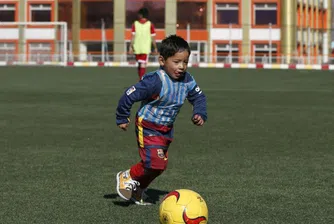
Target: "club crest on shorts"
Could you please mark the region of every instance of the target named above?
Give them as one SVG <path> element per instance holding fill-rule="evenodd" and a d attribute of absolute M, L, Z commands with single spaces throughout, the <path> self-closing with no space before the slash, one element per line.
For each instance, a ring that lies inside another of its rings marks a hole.
<path fill-rule="evenodd" d="M 135 90 L 136 92 L 136 90 L 135 86 L 130 87 L 126 92 L 126 96 L 127 94 L 128 96 L 134 92 Z"/>
<path fill-rule="evenodd" d="M 157 154 L 159 158 L 164 159 L 165 157 L 164 151 L 161 149 L 157 149 Z"/>

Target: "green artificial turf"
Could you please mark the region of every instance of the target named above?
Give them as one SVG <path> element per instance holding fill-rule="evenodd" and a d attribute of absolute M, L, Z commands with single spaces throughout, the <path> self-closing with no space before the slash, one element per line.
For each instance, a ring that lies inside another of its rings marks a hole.
<path fill-rule="evenodd" d="M 330 71 L 274 70 L 206 69 L 194 68 L 190 69 L 201 88 L 207 96 L 209 121 L 203 127 L 196 127 L 191 122 L 191 106 L 186 102 L 175 124 L 175 137 L 169 151 L 169 165 L 167 171 L 151 184 L 148 194 L 156 200 L 156 205 L 144 207 L 126 203 L 117 196 L 115 188 L 115 176 L 118 171 L 126 169 L 139 160 L 133 122 L 128 132 L 121 131 L 115 124 L 115 110 L 118 100 L 125 88 L 137 81 L 136 68 L 106 68 L 2 67 L 0 71 L 0 157 L 1 171 L 0 188 L 1 196 L 0 223 L 112 223 L 118 224 L 141 223 L 145 224 L 158 223 L 159 202 L 166 193 L 175 189 L 185 188 L 194 190 L 201 194 L 208 204 L 209 212 L 209 223 L 217 224 L 224 223 L 333 223 L 334 217 L 334 74 Z M 138 105 L 133 107 L 132 120 Z"/>

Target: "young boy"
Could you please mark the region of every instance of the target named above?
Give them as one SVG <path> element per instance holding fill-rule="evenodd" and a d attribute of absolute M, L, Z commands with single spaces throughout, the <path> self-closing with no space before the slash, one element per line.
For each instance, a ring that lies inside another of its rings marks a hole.
<path fill-rule="evenodd" d="M 137 204 L 146 205 L 144 191 L 152 181 L 166 169 L 168 160 L 168 148 L 173 139 L 173 124 L 186 98 L 193 106 L 192 122 L 198 126 L 202 126 L 207 119 L 206 102 L 206 98 L 204 94 L 197 85 L 193 77 L 186 71 L 189 58 L 191 52 L 188 43 L 180 37 L 175 35 L 171 35 L 162 41 L 160 52 L 159 61 L 160 67 L 157 71 L 146 74 L 141 81 L 126 90 L 125 94 L 120 98 L 116 113 L 116 123 L 120 129 L 127 130 L 129 124 L 130 110 L 132 106 L 135 102 L 141 101 L 141 105 L 136 115 L 136 131 L 137 139 L 141 161 L 133 166 L 128 170 L 119 172 L 116 177 L 117 181 L 117 191 L 120 197 L 126 200 L 131 200 Z"/>

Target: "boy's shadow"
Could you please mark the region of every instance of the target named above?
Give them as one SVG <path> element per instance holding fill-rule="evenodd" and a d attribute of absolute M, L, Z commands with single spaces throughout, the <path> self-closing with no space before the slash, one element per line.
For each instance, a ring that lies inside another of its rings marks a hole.
<path fill-rule="evenodd" d="M 169 193 L 168 191 L 164 191 L 155 189 L 147 189 L 147 191 L 145 192 L 153 203 L 154 204 L 155 204 L 160 201 L 160 196 L 161 196 L 165 195 Z M 118 201 L 113 201 L 114 205 L 125 207 L 127 207 L 134 203 L 130 201 L 126 201 L 122 200 L 123 201 L 116 200 Z M 119 194 L 111 193 L 113 194 L 105 194 L 104 197 L 106 199 L 119 199 L 121 198 L 117 195 Z"/>

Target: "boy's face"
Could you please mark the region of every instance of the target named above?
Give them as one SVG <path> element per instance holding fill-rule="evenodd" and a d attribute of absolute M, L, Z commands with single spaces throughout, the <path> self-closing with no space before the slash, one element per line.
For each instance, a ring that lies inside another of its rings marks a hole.
<path fill-rule="evenodd" d="M 167 74 L 173 79 L 177 80 L 183 77 L 186 71 L 189 58 L 189 53 L 187 50 L 183 50 L 178 52 L 174 55 L 170 57 L 165 60 L 160 54 L 159 59 L 159 63 L 161 67 L 162 65 L 164 69 Z"/>

